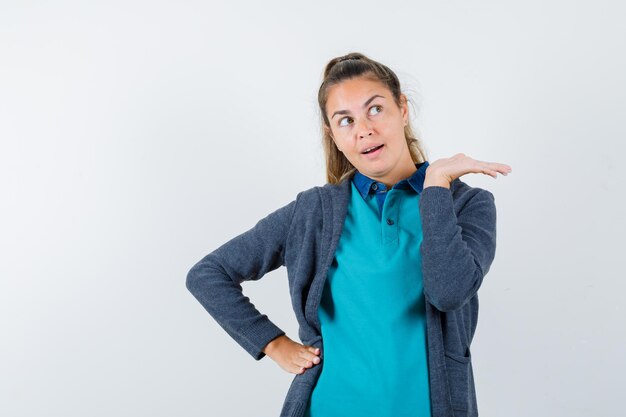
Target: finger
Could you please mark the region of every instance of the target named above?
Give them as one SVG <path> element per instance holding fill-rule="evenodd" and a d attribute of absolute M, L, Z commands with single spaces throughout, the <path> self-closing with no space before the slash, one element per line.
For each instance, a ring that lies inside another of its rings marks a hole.
<path fill-rule="evenodd" d="M 477 172 L 492 176 L 492 177 L 497 178 L 497 172 L 490 168 L 488 163 L 479 163 L 477 169 L 478 167 Z"/>
<path fill-rule="evenodd" d="M 497 172 L 493 170 L 488 168 L 484 168 L 482 172 L 485 174 L 492 176 L 493 178 L 497 178 Z"/>
<path fill-rule="evenodd" d="M 489 162 L 483 161 L 475 160 L 472 172 L 477 173 L 487 173 L 487 171 L 492 171 L 491 167 Z"/>
<path fill-rule="evenodd" d="M 308 352 L 302 357 L 308 362 L 312 362 L 312 364 L 319 364 L 321 360 L 319 356 L 316 355 L 309 352 Z"/>
<path fill-rule="evenodd" d="M 499 170 L 503 175 L 507 175 L 508 173 L 512 172 L 512 168 L 508 165 L 504 164 L 498 164 L 500 169 Z"/>
<path fill-rule="evenodd" d="M 307 360 L 314 361 L 315 358 L 318 358 L 320 350 L 319 348 L 314 347 L 310 346 L 306 351 L 302 352 L 301 356 L 307 359 Z"/>
<path fill-rule="evenodd" d="M 318 355 L 320 353 L 320 349 L 316 347 L 312 346 L 309 346 L 308 349 L 310 352 L 316 355 Z"/>
<path fill-rule="evenodd" d="M 508 173 L 512 172 L 512 168 L 509 165 L 500 163 L 492 162 L 486 162 L 489 166 L 490 168 L 499 172 L 505 175 Z"/>
<path fill-rule="evenodd" d="M 497 179 L 497 173 L 499 172 L 505 176 L 508 172 L 504 167 L 507 165 L 496 163 L 480 161 L 482 162 L 479 165 L 482 173 L 489 175 Z"/>
<path fill-rule="evenodd" d="M 291 370 L 291 372 L 296 373 L 296 374 L 304 372 L 306 369 L 306 368 L 300 361 L 296 360 L 295 360 L 290 363 L 289 367 Z"/>
<path fill-rule="evenodd" d="M 493 170 L 505 176 L 509 174 L 512 170 L 510 166 L 503 164 L 494 163 L 489 166 L 493 169 Z"/>
<path fill-rule="evenodd" d="M 311 346 L 307 346 L 302 350 L 297 353 L 300 357 L 305 359 L 309 361 L 313 361 L 313 359 L 318 355 L 315 353 L 319 351 L 319 349 Z"/>
<path fill-rule="evenodd" d="M 302 352 L 301 357 L 316 364 L 320 362 L 320 360 L 319 355 L 318 355 L 314 353 L 313 352 L 318 351 L 319 353 L 319 348 L 316 348 Z M 311 350 L 313 350 L 313 351 L 312 353 Z"/>
<path fill-rule="evenodd" d="M 313 361 L 306 358 L 301 357 L 297 362 L 298 366 L 306 368 L 311 368 L 313 365 Z"/>

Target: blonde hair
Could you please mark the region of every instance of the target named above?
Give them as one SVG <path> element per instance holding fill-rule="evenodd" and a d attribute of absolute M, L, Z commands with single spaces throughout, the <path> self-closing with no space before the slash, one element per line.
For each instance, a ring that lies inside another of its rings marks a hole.
<path fill-rule="evenodd" d="M 321 115 L 321 129 L 323 150 L 326 162 L 326 170 L 327 182 L 331 184 L 337 184 L 350 177 L 356 172 L 356 168 L 350 163 L 343 153 L 339 151 L 330 134 L 330 125 L 326 109 L 329 88 L 345 80 L 362 76 L 383 83 L 390 91 L 397 106 L 401 107 L 401 89 L 399 80 L 395 73 L 385 65 L 373 60 L 358 52 L 353 52 L 346 55 L 334 58 L 329 61 L 324 70 L 323 79 L 318 92 L 318 102 Z M 414 163 L 420 163 L 426 161 L 427 157 L 421 143 L 411 126 L 410 119 L 404 129 L 404 134 L 411 157 Z"/>

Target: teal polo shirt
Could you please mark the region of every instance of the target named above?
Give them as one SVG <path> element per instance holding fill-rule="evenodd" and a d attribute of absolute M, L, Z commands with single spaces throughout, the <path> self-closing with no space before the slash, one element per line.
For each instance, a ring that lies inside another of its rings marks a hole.
<path fill-rule="evenodd" d="M 428 162 L 416 164 L 417 171 L 408 178 L 400 181 L 388 190 L 384 184 L 373 180 L 357 171 L 351 182 L 352 192 L 342 233 L 326 279 L 318 312 L 324 346 L 324 363 L 317 382 L 310 397 L 305 415 L 309 417 L 349 417 L 353 416 L 402 417 L 431 417 L 425 306 L 421 270 L 420 247 L 422 235 L 418 204 Z"/>

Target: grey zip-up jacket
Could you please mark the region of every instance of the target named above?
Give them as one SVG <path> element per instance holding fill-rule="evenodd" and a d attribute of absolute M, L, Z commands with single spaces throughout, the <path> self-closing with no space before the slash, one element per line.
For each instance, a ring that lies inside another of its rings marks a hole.
<path fill-rule="evenodd" d="M 226 332 L 257 361 L 266 356 L 261 350 L 273 339 L 286 333 L 260 312 L 242 292 L 241 282 L 248 280 L 258 280 L 268 272 L 283 266 L 287 268 L 291 301 L 299 326 L 299 337 L 302 344 L 320 347 L 320 363 L 299 374 L 295 374 L 283 404 L 280 417 L 303 417 L 310 394 L 324 365 L 324 349 L 317 312 L 328 270 L 340 237 L 351 192 L 350 177 L 339 184 L 316 186 L 297 194 L 296 199 L 259 220 L 254 227 L 233 238 L 207 255 L 192 267 L 186 278 L 186 287 Z M 422 191 L 419 202 L 423 238 L 420 249 L 426 312 L 429 375 L 432 417 L 478 416 L 470 347 L 476 329 L 479 306 L 477 292 L 495 256 L 496 240 L 496 210 L 494 195 L 486 190 L 471 186 L 456 178 L 449 187 L 429 186 Z"/>

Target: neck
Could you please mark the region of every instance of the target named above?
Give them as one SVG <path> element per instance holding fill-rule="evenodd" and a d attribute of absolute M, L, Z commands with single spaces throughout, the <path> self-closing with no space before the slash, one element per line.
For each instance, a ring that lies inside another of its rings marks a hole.
<path fill-rule="evenodd" d="M 404 160 L 404 161 L 401 165 L 396 167 L 393 172 L 391 172 L 384 176 L 380 177 L 370 177 L 375 180 L 384 183 L 387 189 L 391 189 L 396 183 L 404 179 L 408 178 L 415 173 L 417 169 L 415 164 L 409 156 L 408 160 Z"/>

